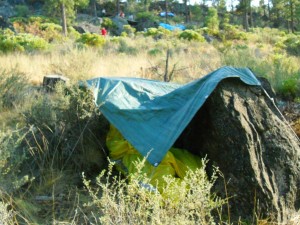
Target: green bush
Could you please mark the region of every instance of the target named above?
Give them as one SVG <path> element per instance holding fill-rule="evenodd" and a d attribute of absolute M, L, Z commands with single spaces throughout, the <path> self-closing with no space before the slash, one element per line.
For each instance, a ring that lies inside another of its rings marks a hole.
<path fill-rule="evenodd" d="M 7 130 L 6 132 L 0 131 L 0 191 L 0 199 L 3 191 L 7 194 L 11 194 L 19 189 L 23 185 L 30 181 L 30 177 L 28 175 L 29 171 L 24 172 L 22 169 L 23 164 L 28 157 L 29 157 L 29 153 L 21 147 L 21 144 L 24 139 L 24 135 L 22 129 L 17 129 L 14 131 Z"/>
<path fill-rule="evenodd" d="M 149 28 L 154 27 L 158 24 L 159 20 L 158 16 L 157 16 L 152 12 L 147 12 L 143 11 L 145 12 L 138 12 L 136 15 L 136 21 L 138 22 L 137 29 L 137 30 L 142 31 L 145 29 Z"/>
<path fill-rule="evenodd" d="M 220 36 L 222 40 L 247 40 L 247 34 L 244 32 L 240 30 L 236 27 L 232 25 L 228 24 L 225 24 L 224 26 L 224 30 L 220 31 L 219 36 Z"/>
<path fill-rule="evenodd" d="M 287 39 L 284 42 L 284 43 L 286 47 L 287 52 L 291 54 L 296 56 L 300 56 L 300 35 L 289 35 Z"/>
<path fill-rule="evenodd" d="M 148 28 L 146 32 L 143 34 L 146 36 L 151 36 L 156 39 L 166 38 L 167 37 L 171 36 L 172 32 L 171 31 L 166 29 L 162 27 L 157 27 L 159 28 Z"/>
<path fill-rule="evenodd" d="M 154 22 L 158 20 L 158 17 L 151 12 L 147 11 L 143 11 L 145 12 L 138 12 L 136 16 L 136 20 L 140 22 L 148 21 L 150 22 Z"/>
<path fill-rule="evenodd" d="M 36 22 L 40 24 L 43 23 L 59 23 L 59 21 L 55 19 L 44 16 L 43 16 L 39 15 L 41 16 L 31 16 L 28 18 L 28 22 L 31 23 L 32 23 Z"/>
<path fill-rule="evenodd" d="M 88 33 L 83 33 L 79 39 L 77 39 L 77 42 L 82 43 L 88 46 L 97 47 L 101 47 L 105 44 L 106 40 L 105 37 L 101 36 L 102 35 Z"/>
<path fill-rule="evenodd" d="M 55 89 L 55 93 L 48 95 L 41 95 L 36 98 L 30 109 L 26 110 L 24 114 L 27 126 L 31 132 L 26 135 L 26 145 L 30 150 L 34 157 L 34 165 L 39 169 L 57 169 L 62 170 L 65 168 L 71 168 L 75 171 L 84 169 L 89 170 L 90 165 L 100 169 L 103 165 L 102 163 L 106 160 L 103 154 L 104 149 L 99 149 L 104 142 L 107 123 L 101 116 L 94 103 L 92 95 L 89 91 L 76 85 L 68 87 L 62 84 L 58 84 Z M 92 158 L 86 158 L 91 154 Z"/>
<path fill-rule="evenodd" d="M 23 17 L 24 17 L 28 16 L 30 12 L 28 6 L 26 5 L 16 5 L 15 8 L 15 10 L 18 16 Z"/>
<path fill-rule="evenodd" d="M 61 40 L 63 38 L 62 31 L 62 27 L 60 25 L 53 23 L 42 23 L 40 26 L 40 28 L 43 32 L 43 38 L 44 38 L 48 41 L 57 40 Z"/>
<path fill-rule="evenodd" d="M 44 204 L 35 199 L 37 195 L 50 196 L 56 201 L 58 195 L 70 194 L 70 188 L 81 183 L 80 175 L 83 170 L 89 175 L 94 175 L 106 167 L 105 139 L 108 128 L 108 123 L 100 114 L 93 101 L 92 94 L 83 87 L 73 86 L 68 87 L 58 83 L 54 92 L 48 93 L 41 90 L 26 104 L 30 104 L 26 109 L 22 108 L 22 116 L 25 121 L 21 128 L 17 127 L 13 132 L 8 129 L 0 129 L 0 224 L 36 224 L 52 223 L 56 224 L 60 221 L 73 218 L 78 214 L 74 212 L 79 203 L 74 201 L 74 208 L 70 208 L 69 199 L 62 198 L 62 205 L 67 204 L 68 212 L 59 211 L 53 218 L 54 213 L 48 213 L 55 204 Z M 14 208 L 8 212 L 1 207 L 6 206 L 7 198 Z M 18 214 L 13 218 L 14 222 L 10 223 L 10 215 L 14 213 Z M 76 192 L 78 188 L 74 188 L 71 193 Z M 75 224 L 82 224 L 78 220 Z"/>
<path fill-rule="evenodd" d="M 15 34 L 6 30 L 0 34 L 0 51 L 4 52 L 4 53 L 8 52 L 19 51 L 30 51 L 28 52 L 39 50 L 44 50 L 48 48 L 48 44 L 43 38 L 37 37 L 31 34 L 22 33 L 18 34 L 15 35 Z"/>
<path fill-rule="evenodd" d="M 281 41 L 286 35 L 284 31 L 281 31 L 278 29 L 266 27 L 267 28 L 251 28 L 250 30 L 254 35 L 255 33 L 255 39 L 257 39 L 257 42 L 260 43 L 274 45 L 279 41 Z"/>
<path fill-rule="evenodd" d="M 181 32 L 179 36 L 180 39 L 184 39 L 190 41 L 194 40 L 197 41 L 201 42 L 205 42 L 205 38 L 202 35 L 195 31 L 191 30 L 186 30 L 182 32 Z"/>
<path fill-rule="evenodd" d="M 278 88 L 277 93 L 283 98 L 290 101 L 294 101 L 296 98 L 300 96 L 300 73 L 291 76 L 283 80 L 281 84 Z"/>
<path fill-rule="evenodd" d="M 135 32 L 137 32 L 135 31 L 137 30 L 129 25 L 123 25 L 123 29 L 126 34 L 126 36 L 133 37 Z"/>
<path fill-rule="evenodd" d="M 105 17 L 103 20 L 102 24 L 101 25 L 101 26 L 106 28 L 107 29 L 111 29 L 115 28 L 115 24 L 113 22 L 110 18 Z"/>
<path fill-rule="evenodd" d="M 138 49 L 134 47 L 128 45 L 128 44 L 124 39 L 120 39 L 119 43 L 119 47 L 118 50 L 120 53 L 124 53 L 128 55 L 136 55 L 138 53 Z"/>
<path fill-rule="evenodd" d="M 219 23 L 218 12 L 216 8 L 211 7 L 208 9 L 208 13 L 206 17 L 205 18 L 205 22 L 204 26 L 208 27 L 208 28 L 211 33 L 212 34 L 216 34 L 219 30 Z"/>
<path fill-rule="evenodd" d="M 0 80 L 0 110 L 6 109 L 10 109 L 14 107 L 18 106 L 24 102 L 28 93 L 28 87 L 29 89 L 27 77 L 22 73 L 18 72 L 18 71 L 14 69 L 10 71 L 1 71 L 0 74 L 1 79 Z"/>
<path fill-rule="evenodd" d="M 154 48 L 148 51 L 148 55 L 153 56 L 161 55 L 163 53 L 162 49 L 158 48 Z"/>
<path fill-rule="evenodd" d="M 48 47 L 48 43 L 43 38 L 37 37 L 33 35 L 29 34 L 20 34 L 15 37 L 17 42 L 27 51 L 42 50 L 46 50 Z"/>

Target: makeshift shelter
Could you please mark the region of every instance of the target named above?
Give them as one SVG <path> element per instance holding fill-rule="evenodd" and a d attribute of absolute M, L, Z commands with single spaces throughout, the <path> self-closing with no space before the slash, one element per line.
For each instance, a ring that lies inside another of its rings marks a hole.
<path fill-rule="evenodd" d="M 168 151 L 216 87 L 221 80 L 228 78 L 237 78 L 249 85 L 260 85 L 260 82 L 250 70 L 246 68 L 240 68 L 224 67 L 215 71 L 200 79 L 184 85 L 136 78 L 96 78 L 87 81 L 88 86 L 93 89 L 95 101 L 100 110 L 110 123 L 119 130 L 123 137 L 153 165 L 158 167 Z"/>
<path fill-rule="evenodd" d="M 300 209 L 300 142 L 268 93 L 268 83 L 261 79 L 258 80 L 252 72 L 246 68 L 223 67 L 202 78 L 184 85 L 134 78 L 97 78 L 87 81 L 88 85 L 93 90 L 95 101 L 102 113 L 128 143 L 142 155 L 147 158 L 148 162 L 158 169 L 160 165 L 164 165 L 163 160 L 170 151 L 172 146 L 183 148 L 198 155 L 207 155 L 208 159 L 220 168 L 225 180 L 217 180 L 213 190 L 224 198 L 231 196 L 229 205 L 237 222 L 241 218 L 250 218 L 255 212 L 266 218 L 274 218 L 279 223 L 285 224 L 291 219 L 292 215 Z M 226 191 L 222 188 L 226 180 Z M 253 212 L 254 208 L 261 211 Z"/>

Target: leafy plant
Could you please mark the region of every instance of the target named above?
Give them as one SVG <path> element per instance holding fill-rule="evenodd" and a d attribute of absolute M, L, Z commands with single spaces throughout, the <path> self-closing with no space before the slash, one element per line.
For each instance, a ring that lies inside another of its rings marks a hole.
<path fill-rule="evenodd" d="M 293 55 L 300 56 L 300 35 L 290 35 L 284 42 L 284 43 L 286 46 L 286 48 L 287 52 Z"/>
<path fill-rule="evenodd" d="M 28 51 L 30 52 L 38 50 L 44 50 L 48 48 L 48 44 L 43 38 L 37 37 L 31 34 L 23 33 L 21 33 L 16 35 L 12 33 L 11 33 L 7 30 L 6 30 L 0 34 L 0 51 L 5 52 L 24 51 Z"/>
<path fill-rule="evenodd" d="M 281 85 L 278 88 L 278 94 L 282 96 L 285 99 L 292 101 L 296 99 L 296 98 L 300 96 L 300 74 L 296 74 L 294 75 L 289 77 L 282 81 Z"/>
<path fill-rule="evenodd" d="M 88 46 L 98 47 L 102 47 L 105 43 L 106 42 L 105 38 L 97 34 L 87 33 L 82 34 L 81 36 L 77 41 L 77 42 L 82 43 Z"/>
<path fill-rule="evenodd" d="M 150 49 L 148 52 L 148 55 L 153 56 L 161 55 L 163 52 L 160 48 L 152 48 L 154 49 Z"/>
<path fill-rule="evenodd" d="M 157 27 L 159 28 L 148 28 L 146 32 L 143 34 L 146 36 L 151 36 L 156 39 L 166 38 L 167 37 L 171 35 L 172 33 L 172 32 L 162 27 Z"/>
<path fill-rule="evenodd" d="M 136 20 L 140 22 L 143 22 L 147 21 L 152 22 L 156 22 L 158 18 L 158 17 L 153 14 L 154 13 L 147 11 L 143 11 L 145 12 L 138 12 L 136 16 Z"/>
<path fill-rule="evenodd" d="M 89 91 L 76 85 L 67 88 L 62 83 L 56 86 L 56 93 L 51 96 L 39 96 L 29 110 L 24 113 L 27 125 L 30 131 L 26 137 L 26 144 L 34 156 L 35 165 L 41 168 L 45 168 L 54 167 L 60 169 L 73 167 L 73 169 L 80 168 L 89 161 L 92 161 L 94 165 L 102 166 L 103 161 L 106 159 L 102 158 L 103 150 L 99 149 L 99 143 L 103 141 L 105 129 L 105 120 L 100 117 L 95 105 L 92 100 L 92 96 Z M 84 157 L 93 153 L 95 155 L 90 159 Z M 54 160 L 56 166 L 52 165 Z M 89 152 L 86 156 L 87 148 Z"/>
<path fill-rule="evenodd" d="M 119 41 L 119 46 L 118 50 L 120 53 L 124 53 L 130 55 L 135 55 L 139 52 L 138 51 L 136 48 L 129 45 L 128 44 L 126 41 L 127 40 L 121 39 Z"/>
<path fill-rule="evenodd" d="M 103 21 L 101 25 L 101 26 L 106 28 L 107 29 L 111 29 L 115 28 L 115 24 L 113 22 L 110 18 L 105 17 L 104 19 L 103 17 Z"/>
<path fill-rule="evenodd" d="M 240 30 L 236 27 L 232 25 L 228 24 L 225 24 L 223 30 L 219 32 L 219 36 L 224 40 L 222 41 L 229 40 L 247 40 L 247 36 L 246 33 Z"/>
<path fill-rule="evenodd" d="M 208 14 L 205 21 L 205 26 L 208 27 L 209 31 L 209 33 L 213 35 L 218 33 L 219 29 L 219 25 L 218 12 L 216 8 L 210 7 L 208 10 Z"/>
<path fill-rule="evenodd" d="M 202 35 L 195 31 L 191 30 L 186 30 L 182 32 L 181 32 L 179 36 L 180 39 L 184 39 L 190 41 L 194 40 L 197 41 L 201 42 L 205 42 L 205 38 Z"/>
<path fill-rule="evenodd" d="M 0 190 L 6 193 L 12 193 L 20 188 L 20 187 L 28 182 L 30 178 L 26 173 L 22 173 L 21 169 L 24 163 L 28 156 L 28 152 L 21 148 L 21 144 L 24 139 L 25 132 L 21 129 L 17 129 L 14 131 L 7 131 L 5 132 L 1 131 L 0 134 Z M 2 193 L 0 191 L 0 198 Z M 28 174 L 31 171 L 27 171 Z"/>
<path fill-rule="evenodd" d="M 26 5 L 16 5 L 15 8 L 17 15 L 21 17 L 25 17 L 29 15 L 30 12 L 28 6 Z"/>
<path fill-rule="evenodd" d="M 28 91 L 28 82 L 27 78 L 24 74 L 20 72 L 15 69 L 9 71 L 2 70 L 0 73 L 0 109 L 10 109 L 14 107 L 18 106 L 23 103 L 26 98 Z"/>
<path fill-rule="evenodd" d="M 136 29 L 132 27 L 129 25 L 123 25 L 123 29 L 126 34 L 126 36 L 133 37 L 136 30 Z"/>
<path fill-rule="evenodd" d="M 40 25 L 40 30 L 41 28 L 43 38 L 48 41 L 59 40 L 61 40 L 63 38 L 62 31 L 62 27 L 60 25 L 53 23 L 43 23 L 41 24 Z"/>

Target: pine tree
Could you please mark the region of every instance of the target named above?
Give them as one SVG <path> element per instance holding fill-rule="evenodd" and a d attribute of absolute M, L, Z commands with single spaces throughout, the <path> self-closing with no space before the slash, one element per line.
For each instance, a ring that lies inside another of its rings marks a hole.
<path fill-rule="evenodd" d="M 61 19 L 61 21 L 64 35 L 67 36 L 67 26 L 70 21 L 75 17 L 77 7 L 78 8 L 83 8 L 88 6 L 89 2 L 89 0 L 48 0 L 46 1 L 45 2 L 45 7 L 49 15 L 62 18 Z"/>
<path fill-rule="evenodd" d="M 219 23 L 218 12 L 216 8 L 210 7 L 208 11 L 208 14 L 205 21 L 205 26 L 209 28 L 213 33 L 218 32 L 219 28 Z"/>

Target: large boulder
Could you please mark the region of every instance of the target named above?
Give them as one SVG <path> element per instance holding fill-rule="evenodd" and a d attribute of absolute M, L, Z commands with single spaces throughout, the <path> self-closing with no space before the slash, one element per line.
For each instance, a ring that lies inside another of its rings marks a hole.
<path fill-rule="evenodd" d="M 78 32 L 82 34 L 83 33 L 92 33 L 101 34 L 101 27 L 99 26 L 93 25 L 92 23 L 84 22 L 80 22 L 82 23 L 77 23 L 79 24 L 72 27 Z"/>
<path fill-rule="evenodd" d="M 179 138 L 176 144 L 202 156 L 207 156 L 211 163 L 217 166 L 223 174 L 224 179 L 220 179 L 215 187 L 215 191 L 224 197 L 229 198 L 229 205 L 232 216 L 251 219 L 255 216 L 262 218 L 271 218 L 277 222 L 285 224 L 300 207 L 300 144 L 299 140 L 268 94 L 260 87 L 247 86 L 237 79 L 226 79 L 220 83 Z"/>
<path fill-rule="evenodd" d="M 113 33 L 117 35 L 121 35 L 121 33 L 122 33 L 124 29 L 123 27 L 124 25 L 128 25 L 128 21 L 126 19 L 119 16 L 116 16 L 112 18 L 113 23 L 115 24 L 115 28 L 113 29 Z"/>

